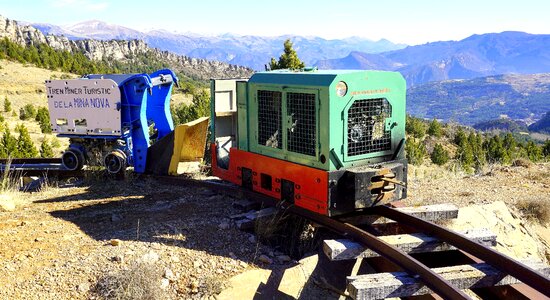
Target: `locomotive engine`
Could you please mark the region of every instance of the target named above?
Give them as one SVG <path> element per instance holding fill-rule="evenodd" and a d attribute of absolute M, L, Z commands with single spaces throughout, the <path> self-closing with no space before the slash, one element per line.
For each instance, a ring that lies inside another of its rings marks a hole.
<path fill-rule="evenodd" d="M 211 133 L 212 169 L 214 175 L 244 187 L 324 215 L 335 216 L 406 197 L 407 162 L 404 154 L 405 132 L 405 81 L 399 73 L 376 71 L 319 71 L 315 70 L 299 71 L 280 70 L 256 73 L 249 79 L 216 79 L 211 81 Z"/>
<path fill-rule="evenodd" d="M 146 170 L 148 149 L 153 142 L 171 134 L 174 128 L 169 105 L 172 86 L 178 79 L 171 70 L 160 70 L 151 74 L 130 74 L 118 75 L 110 74 L 85 76 L 79 79 L 46 81 L 51 124 L 54 133 L 61 137 L 70 137 L 70 147 L 62 154 L 62 165 L 69 170 L 81 169 L 85 165 L 104 165 L 109 173 L 119 173 L 125 170 L 127 166 L 133 166 L 135 172 L 142 173 Z"/>

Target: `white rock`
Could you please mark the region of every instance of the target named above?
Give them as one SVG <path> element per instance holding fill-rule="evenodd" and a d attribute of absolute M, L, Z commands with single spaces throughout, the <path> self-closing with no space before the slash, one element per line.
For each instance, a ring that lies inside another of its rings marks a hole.
<path fill-rule="evenodd" d="M 89 291 L 90 289 L 90 284 L 86 282 L 84 283 L 82 283 L 77 286 L 77 291 L 82 292 L 84 293 Z"/>
<path fill-rule="evenodd" d="M 159 256 L 156 252 L 152 251 L 150 251 L 150 252 L 146 254 L 141 257 L 140 261 L 146 263 L 154 263 L 158 261 L 159 260 Z"/>
<path fill-rule="evenodd" d="M 161 285 L 159 286 L 163 289 L 167 289 L 169 287 L 170 281 L 168 279 L 164 278 L 161 281 Z"/>
<path fill-rule="evenodd" d="M 175 275 L 171 269 L 167 268 L 166 267 L 164 274 L 164 278 L 170 281 L 171 282 L 175 282 L 177 279 Z"/>

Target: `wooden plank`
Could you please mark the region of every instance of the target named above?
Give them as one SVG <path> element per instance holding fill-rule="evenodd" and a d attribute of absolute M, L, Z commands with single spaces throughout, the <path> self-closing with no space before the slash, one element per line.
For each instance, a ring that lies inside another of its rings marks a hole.
<path fill-rule="evenodd" d="M 456 248 L 435 238 L 422 233 L 415 233 L 413 234 L 406 234 L 383 236 L 378 237 L 382 240 L 394 246 L 407 253 L 414 253 L 431 252 L 455 250 Z M 323 247 L 324 252 L 330 260 L 340 260 L 375 257 L 379 256 L 376 252 L 365 248 L 360 244 L 350 240 L 344 239 L 336 240 L 324 240 Z M 496 246 L 496 235 L 488 229 L 473 229 L 460 232 L 470 239 L 487 246 Z"/>
<path fill-rule="evenodd" d="M 392 297 L 404 297 L 422 295 L 432 293 L 432 291 L 416 278 L 411 276 L 404 272 L 396 272 L 392 273 L 380 273 L 348 277 L 348 291 L 353 299 L 382 299 Z M 515 284 L 520 281 L 498 270 L 487 264 L 482 263 L 480 264 L 465 265 L 437 268 L 431 269 L 447 280 L 453 285 L 461 289 L 467 289 L 489 287 L 493 286 Z M 547 276 L 550 276 L 550 267 L 541 262 L 528 261 L 523 263 Z"/>
<path fill-rule="evenodd" d="M 435 204 L 437 205 L 432 205 L 412 207 L 408 207 L 396 208 L 399 210 L 427 221 L 438 221 L 458 218 L 458 206 L 451 204 Z M 347 218 L 342 218 L 341 221 L 356 224 L 365 224 L 374 225 L 395 223 L 395 221 L 375 215 L 363 215 L 361 216 L 355 216 Z"/>

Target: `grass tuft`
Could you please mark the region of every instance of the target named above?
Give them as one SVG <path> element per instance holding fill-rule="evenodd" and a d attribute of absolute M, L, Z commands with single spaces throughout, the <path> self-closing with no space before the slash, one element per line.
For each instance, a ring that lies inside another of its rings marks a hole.
<path fill-rule="evenodd" d="M 550 222 L 550 207 L 548 204 L 548 200 L 537 198 L 533 199 L 527 199 L 521 200 L 516 203 L 516 207 L 521 211 L 523 215 L 529 219 L 536 221 L 543 225 L 544 225 Z"/>
<path fill-rule="evenodd" d="M 125 270 L 121 270 L 115 273 L 111 273 L 100 277 L 97 283 L 91 292 L 94 296 L 100 299 L 119 300 L 131 300 L 129 299 L 149 300 L 166 299 L 168 295 L 165 290 L 161 288 L 162 270 L 158 265 L 148 262 L 141 262 L 134 265 L 129 269 Z"/>

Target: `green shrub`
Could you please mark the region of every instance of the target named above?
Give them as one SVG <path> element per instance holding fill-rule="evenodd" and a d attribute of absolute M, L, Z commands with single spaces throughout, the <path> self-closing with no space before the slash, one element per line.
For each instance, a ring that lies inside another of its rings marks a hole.
<path fill-rule="evenodd" d="M 432 136 L 437 137 L 441 137 L 443 134 L 443 130 L 441 124 L 434 118 L 430 124 L 428 128 L 428 129 L 427 133 Z"/>
<path fill-rule="evenodd" d="M 52 131 L 50 122 L 49 113 L 48 109 L 45 107 L 39 107 L 36 114 L 35 119 L 39 124 L 41 129 L 42 134 L 43 133 L 51 133 Z"/>
<path fill-rule="evenodd" d="M 10 112 L 12 109 L 11 105 L 11 101 L 6 97 L 8 96 L 5 96 L 4 103 L 4 112 Z"/>
<path fill-rule="evenodd" d="M 54 154 L 53 149 L 51 145 L 45 137 L 40 146 L 40 157 L 45 158 L 50 158 L 54 157 Z"/>
<path fill-rule="evenodd" d="M 407 115 L 406 122 L 406 133 L 418 139 L 422 139 L 426 133 L 426 130 L 425 125 L 421 119 L 413 117 Z"/>
<path fill-rule="evenodd" d="M 450 157 L 448 151 L 444 149 L 442 145 L 438 143 L 439 144 L 435 144 L 434 149 L 430 157 L 433 163 L 439 165 L 443 165 L 447 163 L 449 161 Z"/>
<path fill-rule="evenodd" d="M 19 119 L 24 120 L 35 118 L 37 114 L 37 111 L 33 104 L 26 104 L 25 106 L 20 109 Z"/>
<path fill-rule="evenodd" d="M 193 100 L 191 105 L 181 104 L 175 107 L 171 107 L 173 120 L 175 125 L 182 124 L 196 119 L 202 117 L 210 115 L 210 94 L 205 90 L 203 90 L 194 94 L 193 95 Z"/>
<path fill-rule="evenodd" d="M 38 152 L 34 144 L 31 139 L 30 135 L 27 128 L 23 124 L 17 125 L 17 130 L 19 134 L 17 141 L 17 147 L 19 158 L 29 158 L 38 157 Z"/>
<path fill-rule="evenodd" d="M 527 154 L 527 158 L 533 162 L 537 162 L 541 160 L 543 156 L 542 148 L 536 145 L 533 141 L 529 141 L 525 146 L 525 147 Z"/>
<path fill-rule="evenodd" d="M 413 138 L 408 138 L 405 144 L 405 146 L 406 156 L 409 162 L 410 163 L 414 165 L 421 165 L 423 162 L 425 155 L 426 157 L 427 151 L 425 146 L 421 141 L 417 141 Z"/>
<path fill-rule="evenodd" d="M 19 156 L 17 139 L 12 135 L 8 127 L 6 126 L 3 133 L 2 137 L 0 141 L 0 158 L 18 157 Z"/>

